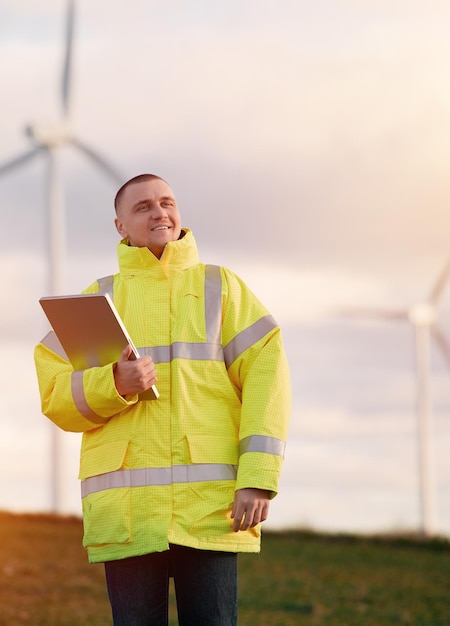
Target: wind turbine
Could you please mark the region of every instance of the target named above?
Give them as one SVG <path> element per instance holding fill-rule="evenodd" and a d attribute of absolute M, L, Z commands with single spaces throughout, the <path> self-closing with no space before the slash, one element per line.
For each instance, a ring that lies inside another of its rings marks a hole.
<path fill-rule="evenodd" d="M 73 131 L 69 122 L 72 70 L 72 61 L 75 15 L 75 0 L 68 0 L 65 29 L 65 39 L 60 92 L 61 118 L 53 123 L 43 123 L 29 124 L 25 126 L 25 133 L 31 142 L 31 148 L 24 153 L 0 165 L 0 176 L 18 168 L 40 155 L 47 159 L 47 233 L 48 293 L 56 295 L 63 293 L 65 278 L 65 215 L 62 183 L 59 168 L 60 149 L 66 146 L 71 146 L 88 158 L 119 187 L 124 181 L 123 177 L 100 153 L 77 137 Z M 56 512 L 60 511 L 61 497 L 61 490 L 59 481 L 61 464 L 60 431 L 52 425 L 51 462 L 51 497 L 52 509 Z"/>
<path fill-rule="evenodd" d="M 435 341 L 448 365 L 450 366 L 450 345 L 438 323 L 437 308 L 447 283 L 450 277 L 450 257 L 438 277 L 427 299 L 417 303 L 404 310 L 366 309 L 353 309 L 343 312 L 347 316 L 369 319 L 381 319 L 392 321 L 409 322 L 413 327 L 415 339 L 416 369 L 416 401 L 417 405 L 418 469 L 420 520 L 420 533 L 425 536 L 432 536 L 435 532 L 435 471 L 433 453 L 433 432 L 432 409 L 430 386 L 430 361 L 431 339 Z"/>

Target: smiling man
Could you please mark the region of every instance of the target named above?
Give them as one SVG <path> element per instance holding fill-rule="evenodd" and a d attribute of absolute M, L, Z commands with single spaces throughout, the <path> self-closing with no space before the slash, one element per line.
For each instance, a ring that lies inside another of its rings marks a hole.
<path fill-rule="evenodd" d="M 128 239 L 129 245 L 139 247 L 147 247 L 159 260 L 167 243 L 177 240 L 181 233 L 181 220 L 175 198 L 171 189 L 165 181 L 157 177 L 149 175 L 142 177 L 138 177 L 132 182 L 126 183 L 117 193 L 115 203 L 117 217 L 115 221 L 116 227 L 121 237 Z"/>
<path fill-rule="evenodd" d="M 276 495 L 287 433 L 291 394 L 287 364 L 279 326 L 245 284 L 229 269 L 200 263 L 193 233 L 182 226 L 177 203 L 170 186 L 157 175 L 143 174 L 128 181 L 115 195 L 116 227 L 122 239 L 118 246 L 119 274 L 96 280 L 85 293 L 109 292 L 141 356 L 130 361 L 131 347 L 126 348 L 116 363 L 75 372 L 49 334 L 36 348 L 35 356 L 43 413 L 64 430 L 83 432 L 80 468 L 85 544 L 91 562 L 104 562 L 108 592 L 115 626 L 167 625 L 169 576 L 174 577 L 179 623 L 186 626 L 234 626 L 237 622 L 237 552 L 259 552 L 261 523 L 267 518 L 270 500 Z M 159 399 L 149 400 L 142 393 L 158 381 Z"/>

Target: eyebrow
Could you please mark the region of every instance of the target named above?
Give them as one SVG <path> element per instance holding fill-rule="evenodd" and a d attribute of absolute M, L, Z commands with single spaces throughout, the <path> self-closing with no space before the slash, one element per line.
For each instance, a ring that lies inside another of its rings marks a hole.
<path fill-rule="evenodd" d="M 134 209 L 139 206 L 143 204 L 149 203 L 149 199 L 143 199 L 134 203 L 131 208 Z M 162 202 L 165 201 L 170 201 L 176 203 L 175 198 L 171 196 L 164 196 L 158 199 Z"/>

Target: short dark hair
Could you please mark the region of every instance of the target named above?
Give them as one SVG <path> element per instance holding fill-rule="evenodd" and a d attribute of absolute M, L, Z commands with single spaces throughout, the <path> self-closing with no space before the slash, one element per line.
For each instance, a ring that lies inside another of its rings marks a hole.
<path fill-rule="evenodd" d="M 123 184 L 117 192 L 114 201 L 114 205 L 116 213 L 118 213 L 120 201 L 126 188 L 131 185 L 151 180 L 158 179 L 167 182 L 158 175 L 145 173 L 146 174 L 141 174 L 133 177 Z"/>

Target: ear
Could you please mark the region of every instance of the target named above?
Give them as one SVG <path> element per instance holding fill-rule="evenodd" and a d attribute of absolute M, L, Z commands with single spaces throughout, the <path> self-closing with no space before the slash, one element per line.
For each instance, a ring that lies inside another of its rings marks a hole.
<path fill-rule="evenodd" d="M 117 230 L 119 234 L 120 234 L 122 238 L 126 238 L 128 235 L 124 226 L 121 220 L 117 218 L 115 218 L 114 222 Z"/>

